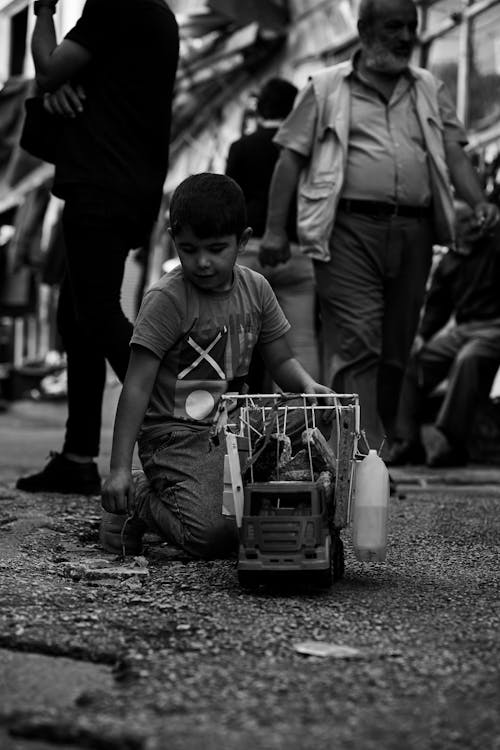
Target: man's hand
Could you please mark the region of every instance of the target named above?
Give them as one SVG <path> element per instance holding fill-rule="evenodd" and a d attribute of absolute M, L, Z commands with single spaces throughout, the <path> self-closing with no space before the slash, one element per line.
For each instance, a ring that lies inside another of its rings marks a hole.
<path fill-rule="evenodd" d="M 132 476 L 130 471 L 120 469 L 112 472 L 106 480 L 102 488 L 101 499 L 102 507 L 107 511 L 111 513 L 124 515 L 130 512 L 132 508 L 134 489 Z"/>
<path fill-rule="evenodd" d="M 43 102 L 45 109 L 49 114 L 71 119 L 74 118 L 83 111 L 83 103 L 86 97 L 84 89 L 79 85 L 73 86 L 69 83 L 65 83 L 54 92 L 44 94 Z"/>
<path fill-rule="evenodd" d="M 274 267 L 280 263 L 285 263 L 290 259 L 291 255 L 289 241 L 285 231 L 275 231 L 267 230 L 262 239 L 259 252 L 259 260 L 262 266 L 269 266 Z"/>
<path fill-rule="evenodd" d="M 483 201 L 476 204 L 474 208 L 474 212 L 478 226 L 482 233 L 486 232 L 494 227 L 500 219 L 500 213 L 497 207 L 493 204 L 487 201 Z"/>
<path fill-rule="evenodd" d="M 419 354 L 425 343 L 425 341 L 423 337 L 419 334 L 417 334 L 414 339 L 414 341 L 411 350 L 411 354 L 415 356 Z"/>

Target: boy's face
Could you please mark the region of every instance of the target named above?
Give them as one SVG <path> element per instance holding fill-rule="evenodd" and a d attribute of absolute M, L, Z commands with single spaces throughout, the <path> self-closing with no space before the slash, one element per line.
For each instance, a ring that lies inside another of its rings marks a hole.
<path fill-rule="evenodd" d="M 172 235 L 185 276 L 196 286 L 204 291 L 217 292 L 227 291 L 231 288 L 233 277 L 233 269 L 238 253 L 243 250 L 251 234 L 251 230 L 246 228 L 239 242 L 234 234 L 230 235 L 199 239 L 189 226 Z"/>

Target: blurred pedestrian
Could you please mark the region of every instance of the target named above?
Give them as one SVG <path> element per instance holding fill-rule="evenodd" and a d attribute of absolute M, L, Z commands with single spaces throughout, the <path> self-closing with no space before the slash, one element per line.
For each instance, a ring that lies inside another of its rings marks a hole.
<path fill-rule="evenodd" d="M 432 467 L 464 465 L 468 460 L 467 445 L 480 397 L 487 398 L 500 363 L 500 227 L 487 234 L 480 233 L 472 210 L 465 203 L 457 207 L 457 246 L 444 255 L 434 272 L 411 358 L 403 381 L 396 430 L 398 440 L 392 446 L 388 460 L 391 465 L 426 462 Z M 420 432 L 423 417 L 425 400 L 433 389 L 446 378 L 447 382 L 443 400 L 429 438 L 429 448 L 426 455 Z"/>
<path fill-rule="evenodd" d="M 303 251 L 315 260 L 316 281 L 321 313 L 328 382 L 338 392 L 358 392 L 360 399 L 362 427 L 372 448 L 379 448 L 384 434 L 392 435 L 402 379 L 417 326 L 431 260 L 433 244 L 453 244 L 453 204 L 450 180 L 457 192 L 472 208 L 485 230 L 497 222 L 498 210 L 486 201 L 473 168 L 463 148 L 467 138 L 444 85 L 427 70 L 409 65 L 417 34 L 417 10 L 413 0 L 362 0 L 359 9 L 360 48 L 351 60 L 314 74 L 274 140 L 283 147 L 271 183 L 267 229 L 262 243 L 261 262 L 273 265 L 288 259 L 289 250 L 284 218 L 298 183 L 298 237 Z"/>
<path fill-rule="evenodd" d="M 178 29 L 175 17 L 163 0 L 87 0 L 77 24 L 58 45 L 53 18 L 58 0 L 37 0 L 34 5 L 36 20 L 32 38 L 32 51 L 38 84 L 44 92 L 45 109 L 64 124 L 55 165 L 54 194 L 64 199 L 63 228 L 66 252 L 66 271 L 60 292 L 58 322 L 68 366 L 68 417 L 62 454 L 55 454 L 41 472 L 18 480 L 17 487 L 23 490 L 91 494 L 100 492 L 100 478 L 94 458 L 99 454 L 102 401 L 108 361 L 120 380 L 124 379 L 128 363 L 132 325 L 121 310 L 120 295 L 126 257 L 130 250 L 142 245 L 156 219 L 167 169 L 172 95 L 178 59 Z"/>
<path fill-rule="evenodd" d="M 291 326 L 289 340 L 294 355 L 315 378 L 319 378 L 319 359 L 315 319 L 315 282 L 312 260 L 301 253 L 297 242 L 296 215 L 296 199 L 292 200 L 286 222 L 286 232 L 290 242 L 291 256 L 285 263 L 273 268 L 261 264 L 259 258 L 260 242 L 265 229 L 269 187 L 275 165 L 279 155 L 279 147 L 272 141 L 279 127 L 293 107 L 298 90 L 293 84 L 282 78 L 272 78 L 265 83 L 257 96 L 257 127 L 254 132 L 244 135 L 230 146 L 225 173 L 239 183 L 245 196 L 248 218 L 253 234 L 237 262 L 263 274 L 270 283 L 281 307 Z M 257 349 L 252 358 L 248 382 L 250 392 L 266 392 L 272 388 L 260 355 Z"/>

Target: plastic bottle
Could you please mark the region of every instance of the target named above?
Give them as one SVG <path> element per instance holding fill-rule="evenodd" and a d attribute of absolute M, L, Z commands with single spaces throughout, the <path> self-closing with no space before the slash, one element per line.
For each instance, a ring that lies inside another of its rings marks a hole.
<path fill-rule="evenodd" d="M 389 486 L 389 474 L 386 466 L 375 450 L 370 450 L 368 455 L 356 466 L 355 491 L 352 530 L 352 539 L 356 558 L 361 561 L 373 562 L 385 560 L 387 540 L 387 520 L 390 491 Z"/>

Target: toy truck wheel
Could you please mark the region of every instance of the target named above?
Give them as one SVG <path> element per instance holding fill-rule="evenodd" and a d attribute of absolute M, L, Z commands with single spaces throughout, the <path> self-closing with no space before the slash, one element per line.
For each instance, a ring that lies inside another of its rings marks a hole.
<path fill-rule="evenodd" d="M 250 571 L 244 571 L 238 570 L 237 574 L 239 583 L 242 587 L 249 590 L 257 589 L 260 583 L 260 579 L 259 575 Z"/>
<path fill-rule="evenodd" d="M 333 557 L 333 545 L 330 545 L 329 552 L 329 563 L 328 567 L 323 570 L 314 573 L 314 580 L 316 585 L 320 588 L 330 588 L 334 582 Z"/>
<path fill-rule="evenodd" d="M 333 575 L 332 565 L 330 563 L 330 567 L 324 570 L 315 573 L 315 584 L 320 588 L 330 588 L 332 585 L 334 580 Z"/>
<path fill-rule="evenodd" d="M 343 542 L 338 531 L 334 531 L 332 538 L 332 555 L 333 577 L 334 581 L 340 580 L 344 575 L 345 570 L 344 553 L 344 547 Z"/>
<path fill-rule="evenodd" d="M 340 580 L 344 574 L 344 546 L 338 530 L 332 530 L 331 536 L 330 557 L 330 564 L 328 568 L 316 574 L 316 582 L 319 587 L 324 588 L 330 588 L 334 582 Z"/>

